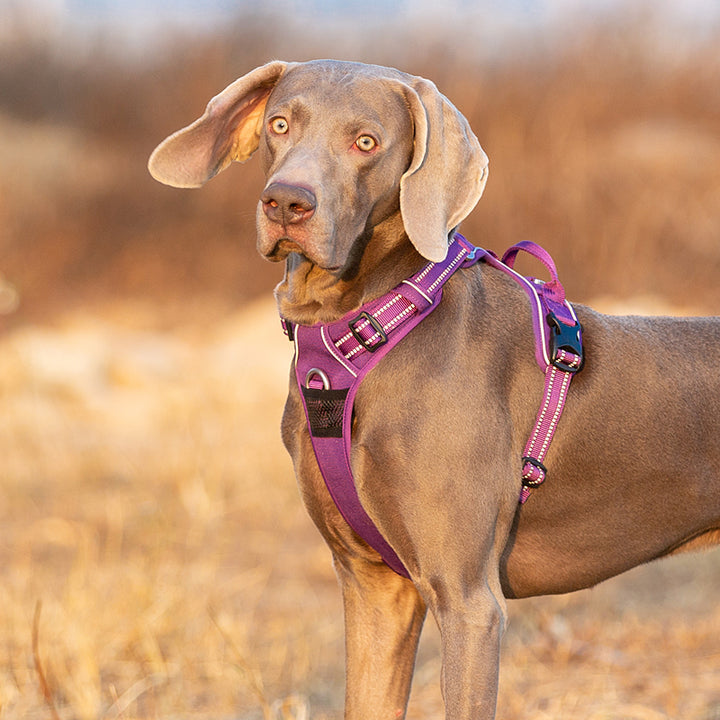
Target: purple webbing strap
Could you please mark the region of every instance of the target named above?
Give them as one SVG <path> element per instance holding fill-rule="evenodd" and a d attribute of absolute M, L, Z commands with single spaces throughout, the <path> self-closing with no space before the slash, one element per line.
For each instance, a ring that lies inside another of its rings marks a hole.
<path fill-rule="evenodd" d="M 536 361 L 543 371 L 553 362 L 552 333 L 547 322 L 547 316 L 551 311 L 561 323 L 570 327 L 578 324 L 573 308 L 566 300 L 564 289 L 559 279 L 552 257 L 543 248 L 529 241 L 521 241 L 507 250 L 500 260 L 490 251 L 478 249 L 482 256 L 483 261 L 509 275 L 524 289 L 530 300 L 536 344 Z M 532 277 L 525 277 L 514 270 L 514 261 L 521 250 L 529 253 L 541 261 L 549 271 L 552 278 L 550 282 L 544 282 Z"/>
<path fill-rule="evenodd" d="M 582 346 L 581 327 L 571 305 L 566 301 L 564 289 L 560 282 L 552 257 L 543 248 L 529 241 L 522 241 L 507 250 L 500 262 L 488 253 L 486 260 L 518 280 L 531 299 L 536 343 L 536 360 L 545 373 L 544 395 L 532 432 L 523 452 L 522 487 L 519 502 L 524 505 L 530 495 L 531 489 L 540 486 L 546 478 L 547 470 L 543 463 L 563 411 L 572 376 L 582 368 Z M 527 252 L 542 262 L 551 275 L 550 282 L 543 282 L 533 278 L 526 278 L 516 273 L 513 268 L 516 257 L 521 250 Z M 559 344 L 569 341 L 569 347 Z"/>
<path fill-rule="evenodd" d="M 338 509 L 354 531 L 379 553 L 386 564 L 402 576 L 409 577 L 406 568 L 365 511 L 359 499 L 353 478 L 350 460 L 352 411 L 356 393 L 363 378 L 392 348 L 437 307 L 442 296 L 442 286 L 458 268 L 477 262 L 473 246 L 456 234 L 444 262 L 429 264 L 384 296 L 363 306 L 360 312 L 350 313 L 340 320 L 326 325 L 294 326 L 293 331 L 296 345 L 295 372 L 308 423 L 313 448 L 325 483 Z M 342 432 L 330 437 L 319 436 L 312 430 L 304 388 L 347 391 L 342 408 Z"/>
<path fill-rule="evenodd" d="M 547 470 L 543 463 L 565 405 L 566 398 L 573 372 L 561 370 L 553 365 L 549 365 L 546 372 L 543 402 L 538 413 L 533 430 L 523 452 L 522 485 L 519 502 L 523 505 L 529 497 L 532 489 L 542 484 L 546 478 Z M 560 350 L 560 360 L 579 369 L 581 361 L 579 356 Z"/>

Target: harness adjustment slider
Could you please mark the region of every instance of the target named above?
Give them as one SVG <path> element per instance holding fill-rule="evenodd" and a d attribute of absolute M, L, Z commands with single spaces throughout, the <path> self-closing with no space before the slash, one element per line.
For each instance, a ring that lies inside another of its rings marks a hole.
<path fill-rule="evenodd" d="M 352 334 L 361 345 L 369 352 L 374 352 L 383 345 L 387 343 L 388 337 L 381 324 L 374 316 L 364 310 L 356 317 L 347 324 Z M 365 320 L 375 332 L 369 338 L 365 338 L 360 334 L 360 330 L 368 326 L 366 325 L 359 329 L 358 326 Z"/>

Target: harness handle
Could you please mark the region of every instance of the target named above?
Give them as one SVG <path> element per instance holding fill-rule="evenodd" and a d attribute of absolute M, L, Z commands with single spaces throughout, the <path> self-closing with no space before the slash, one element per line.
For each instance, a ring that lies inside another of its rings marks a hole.
<path fill-rule="evenodd" d="M 501 262 L 512 269 L 519 251 L 524 251 L 539 260 L 546 268 L 549 272 L 551 277 L 551 281 L 544 284 L 543 292 L 548 296 L 550 300 L 562 305 L 565 301 L 565 291 L 559 279 L 555 264 L 550 254 L 543 248 L 531 241 L 520 241 L 508 249 L 503 256 Z"/>

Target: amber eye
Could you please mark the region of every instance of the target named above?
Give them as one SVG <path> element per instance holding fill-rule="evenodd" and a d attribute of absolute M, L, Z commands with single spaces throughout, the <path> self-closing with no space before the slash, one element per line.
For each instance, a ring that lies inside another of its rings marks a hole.
<path fill-rule="evenodd" d="M 277 117 L 271 120 L 270 125 L 271 130 L 276 134 L 280 135 L 288 133 L 289 128 L 289 123 L 285 118 L 281 117 Z"/>
<path fill-rule="evenodd" d="M 376 140 L 372 137 L 368 135 L 360 135 L 355 142 L 355 146 L 360 150 L 364 152 L 369 152 L 373 150 L 377 145 Z"/>

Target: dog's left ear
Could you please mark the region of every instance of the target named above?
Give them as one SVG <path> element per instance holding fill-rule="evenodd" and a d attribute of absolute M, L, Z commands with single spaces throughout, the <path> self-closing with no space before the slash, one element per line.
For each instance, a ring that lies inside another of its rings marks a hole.
<path fill-rule="evenodd" d="M 152 176 L 162 183 L 181 188 L 194 188 L 199 187 L 234 161 L 242 162 L 249 158 L 257 148 L 265 109 L 269 95 L 290 64 L 282 61 L 273 61 L 255 69 L 234 82 L 209 101 L 204 114 L 196 121 L 165 139 L 153 152 L 148 162 L 148 168 Z"/>
<path fill-rule="evenodd" d="M 405 229 L 412 243 L 425 258 L 438 263 L 447 256 L 449 234 L 472 210 L 482 195 L 488 175 L 488 159 L 464 116 L 439 92 L 433 83 L 422 78 L 414 78 L 406 93 L 414 123 L 414 154 L 409 167 L 400 180 L 400 207 Z"/>

